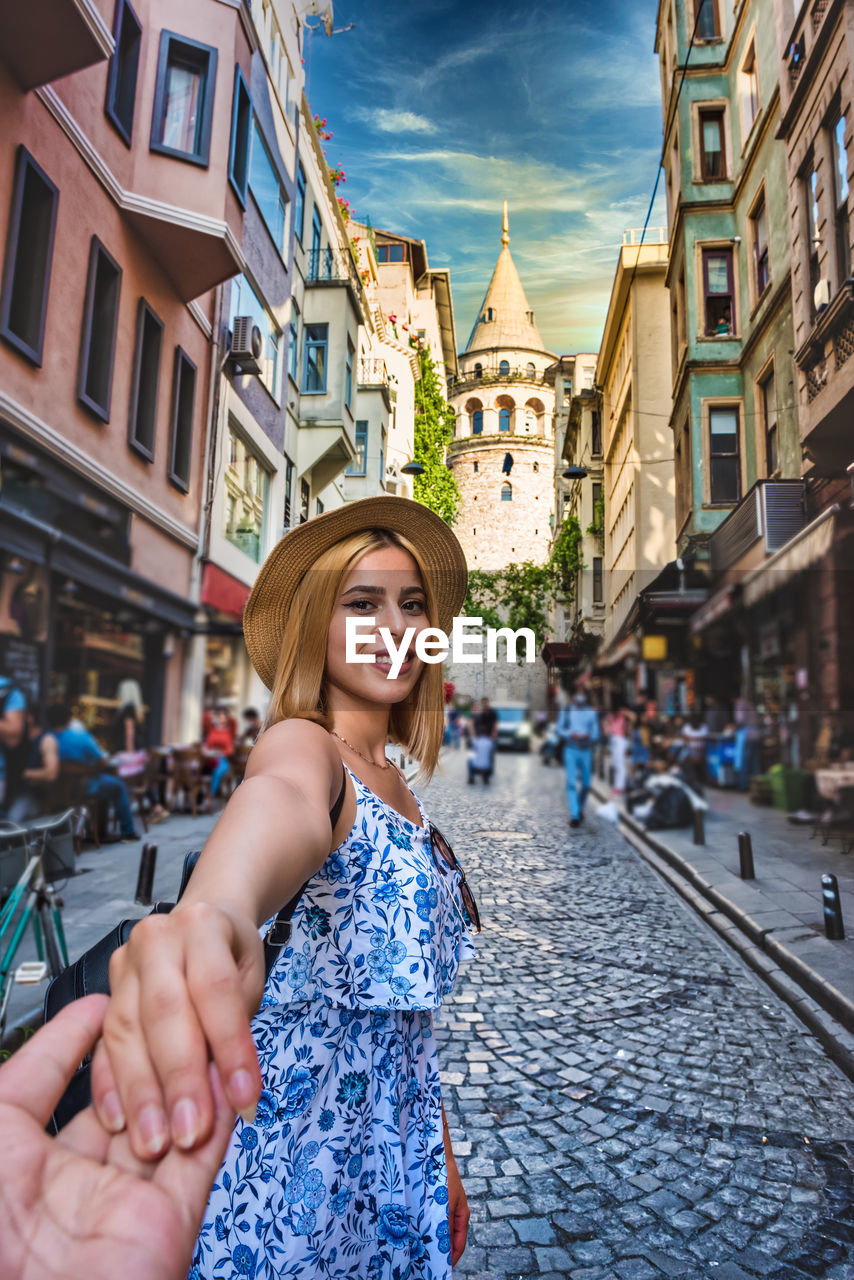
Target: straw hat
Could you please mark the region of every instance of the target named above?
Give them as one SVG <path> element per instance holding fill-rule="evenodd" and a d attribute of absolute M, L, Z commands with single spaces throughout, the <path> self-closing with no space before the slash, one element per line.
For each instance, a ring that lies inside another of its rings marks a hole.
<path fill-rule="evenodd" d="M 406 498 L 386 495 L 355 501 L 315 517 L 287 532 L 272 550 L 260 570 L 245 607 L 243 622 L 245 642 L 252 664 L 266 686 L 272 688 L 286 620 L 296 587 L 305 573 L 328 548 L 352 534 L 376 527 L 399 533 L 415 544 L 435 588 L 439 614 L 435 624 L 448 633 L 466 595 L 468 572 L 462 546 L 448 525 L 426 506 Z"/>

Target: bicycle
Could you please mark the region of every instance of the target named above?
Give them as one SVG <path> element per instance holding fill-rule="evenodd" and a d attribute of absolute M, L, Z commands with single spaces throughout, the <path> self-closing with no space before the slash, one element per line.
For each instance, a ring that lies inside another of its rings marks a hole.
<path fill-rule="evenodd" d="M 23 827 L 9 822 L 0 822 L 0 842 L 20 852 L 25 867 L 14 884 L 0 888 L 0 1044 L 4 1038 L 8 1005 L 14 983 L 36 984 L 48 977 L 56 977 L 68 966 L 69 960 L 61 914 L 62 900 L 45 874 L 45 855 L 51 851 L 51 838 L 60 836 L 73 820 L 75 811 L 70 809 L 58 817 Z M 27 930 L 32 925 L 38 957 L 38 961 L 26 961 L 14 968 L 14 961 Z"/>

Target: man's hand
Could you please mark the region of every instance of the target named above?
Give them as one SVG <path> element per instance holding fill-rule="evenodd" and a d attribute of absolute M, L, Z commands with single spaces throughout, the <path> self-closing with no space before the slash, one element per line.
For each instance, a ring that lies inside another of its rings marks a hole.
<path fill-rule="evenodd" d="M 90 1106 L 53 1139 L 43 1129 L 75 1068 L 99 1037 L 108 1003 L 106 996 L 90 996 L 65 1008 L 0 1069 L 0 1274 L 8 1280 L 147 1280 L 173 1280 L 186 1274 L 213 1180 L 221 1164 L 234 1121 L 215 1069 L 210 1070 L 216 1113 L 212 1136 L 195 1151 L 186 1154 L 173 1146 L 160 1160 L 141 1162 L 134 1157 L 126 1133 L 112 1135 L 102 1127 Z"/>

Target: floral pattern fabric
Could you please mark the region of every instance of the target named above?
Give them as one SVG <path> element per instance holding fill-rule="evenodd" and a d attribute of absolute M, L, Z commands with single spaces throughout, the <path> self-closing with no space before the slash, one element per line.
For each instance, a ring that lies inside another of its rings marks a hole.
<path fill-rule="evenodd" d="M 441 1118 L 441 1094 L 431 1014 L 453 987 L 460 962 L 473 956 L 456 872 L 434 865 L 424 809 L 418 801 L 423 826 L 414 825 L 381 800 L 348 769 L 357 795 L 356 819 L 350 833 L 306 887 L 293 918 L 291 939 L 271 972 L 252 1028 L 265 1084 L 254 1125 L 237 1122 L 220 1174 L 215 1182 L 194 1255 L 189 1280 L 272 1280 L 285 1277 L 331 1280 L 451 1280 L 448 1193 Z"/>

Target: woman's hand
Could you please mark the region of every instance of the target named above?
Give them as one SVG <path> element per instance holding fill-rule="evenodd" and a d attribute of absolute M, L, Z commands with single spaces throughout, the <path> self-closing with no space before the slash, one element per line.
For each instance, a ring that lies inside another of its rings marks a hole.
<path fill-rule="evenodd" d="M 467 1198 L 460 1177 L 455 1160 L 452 1155 L 447 1164 L 449 1203 L 449 1221 L 451 1245 L 451 1266 L 456 1266 L 466 1247 L 470 1215 Z"/>
<path fill-rule="evenodd" d="M 0 1069 L 0 1274 L 13 1280 L 172 1280 L 186 1274 L 211 1187 L 222 1160 L 234 1122 L 214 1068 L 208 1073 L 216 1112 L 210 1139 L 189 1155 L 174 1149 L 158 1161 L 137 1162 L 125 1133 L 115 1137 L 103 1129 L 91 1107 L 81 1113 L 54 1139 L 43 1128 L 80 1059 L 90 1050 L 101 1029 L 108 998 L 93 995 L 67 1006 Z"/>
<path fill-rule="evenodd" d="M 91 1076 L 93 1105 L 104 1128 L 115 1135 L 126 1127 L 131 1150 L 141 1161 L 160 1157 L 173 1142 L 186 1151 L 211 1137 L 216 1111 L 208 1070 L 209 1059 L 215 1063 L 230 1106 L 251 1120 L 263 1085 L 248 1016 L 258 1008 L 264 984 L 263 946 L 254 921 L 248 915 L 198 901 L 165 915 L 149 915 L 135 926 L 127 943 L 113 954 L 110 965 L 111 997 L 100 1042 L 93 1057 Z"/>

